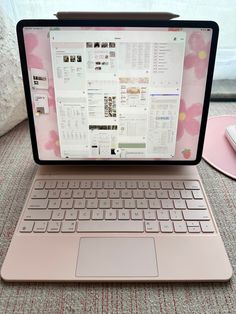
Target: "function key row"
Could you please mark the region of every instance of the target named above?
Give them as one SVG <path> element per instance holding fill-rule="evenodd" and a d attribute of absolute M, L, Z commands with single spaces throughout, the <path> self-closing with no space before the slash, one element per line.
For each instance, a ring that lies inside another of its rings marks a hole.
<path fill-rule="evenodd" d="M 171 181 L 166 180 L 162 181 L 150 180 L 151 181 L 143 180 L 114 180 L 116 181 L 110 180 L 36 180 L 34 184 L 34 189 L 40 190 L 43 189 L 48 189 L 48 190 L 57 188 L 58 189 L 79 189 L 77 188 L 84 189 L 111 189 L 115 188 L 122 189 L 155 189 L 153 190 L 159 189 L 170 190 L 168 189 L 189 190 L 200 190 L 200 185 L 198 181 L 193 181 L 189 180 L 185 181 L 177 181 L 179 180 Z"/>

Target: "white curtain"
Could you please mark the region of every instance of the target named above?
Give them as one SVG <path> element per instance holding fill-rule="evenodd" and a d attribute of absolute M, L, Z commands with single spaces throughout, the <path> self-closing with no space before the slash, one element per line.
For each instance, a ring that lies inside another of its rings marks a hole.
<path fill-rule="evenodd" d="M 153 11 L 166 11 L 176 13 L 180 15 L 180 19 L 212 20 L 218 22 L 220 29 L 220 33 L 214 79 L 236 79 L 236 0 L 197 0 L 195 1 L 185 0 L 117 0 L 3 0 L 2 4 L 5 11 L 15 22 L 21 19 L 28 19 L 55 18 L 54 14 L 58 11 L 140 11 L 148 12 Z"/>

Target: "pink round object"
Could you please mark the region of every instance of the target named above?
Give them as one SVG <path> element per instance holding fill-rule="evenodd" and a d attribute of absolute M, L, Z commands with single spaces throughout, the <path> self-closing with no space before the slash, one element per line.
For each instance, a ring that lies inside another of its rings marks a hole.
<path fill-rule="evenodd" d="M 231 178 L 236 179 L 236 153 L 230 144 L 225 136 L 225 128 L 231 125 L 236 124 L 236 116 L 224 115 L 226 116 L 215 116 L 208 119 L 206 131 L 203 153 L 203 158 L 212 166 L 218 170 Z"/>

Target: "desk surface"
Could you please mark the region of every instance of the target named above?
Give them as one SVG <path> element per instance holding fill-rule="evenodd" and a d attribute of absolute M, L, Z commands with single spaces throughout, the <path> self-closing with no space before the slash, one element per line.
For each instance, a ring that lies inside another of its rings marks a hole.
<path fill-rule="evenodd" d="M 30 284 L 6 283 L 0 280 L 0 313 L 88 313 L 165 313 L 169 314 L 176 313 L 182 314 L 187 313 L 235 313 L 236 305 L 236 280 L 234 275 L 229 283 L 167 283 L 163 284 L 147 283 L 80 283 L 58 283 L 54 284 L 42 283 Z M 23 122 L 7 134 L 0 138 L 0 267 L 1 267 L 9 245 L 31 182 L 37 167 L 32 160 L 30 143 L 27 122 Z M 234 270 L 234 272 L 236 268 L 236 181 L 229 178 L 219 173 L 202 161 L 197 167 L 201 176 L 229 257 Z M 212 103 L 210 109 L 210 115 L 223 114 L 236 114 L 236 103 Z"/>

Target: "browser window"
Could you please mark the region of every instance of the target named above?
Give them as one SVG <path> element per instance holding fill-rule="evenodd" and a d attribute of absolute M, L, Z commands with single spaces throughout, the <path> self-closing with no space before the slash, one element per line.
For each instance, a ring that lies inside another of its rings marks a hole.
<path fill-rule="evenodd" d="M 169 158 L 175 155 L 176 140 L 182 81 L 186 34 L 182 32 L 144 31 L 146 32 L 124 30 L 120 31 L 109 30 L 103 31 L 93 30 L 50 31 L 50 43 L 57 115 L 57 121 L 61 153 L 62 158 L 134 158 Z"/>

